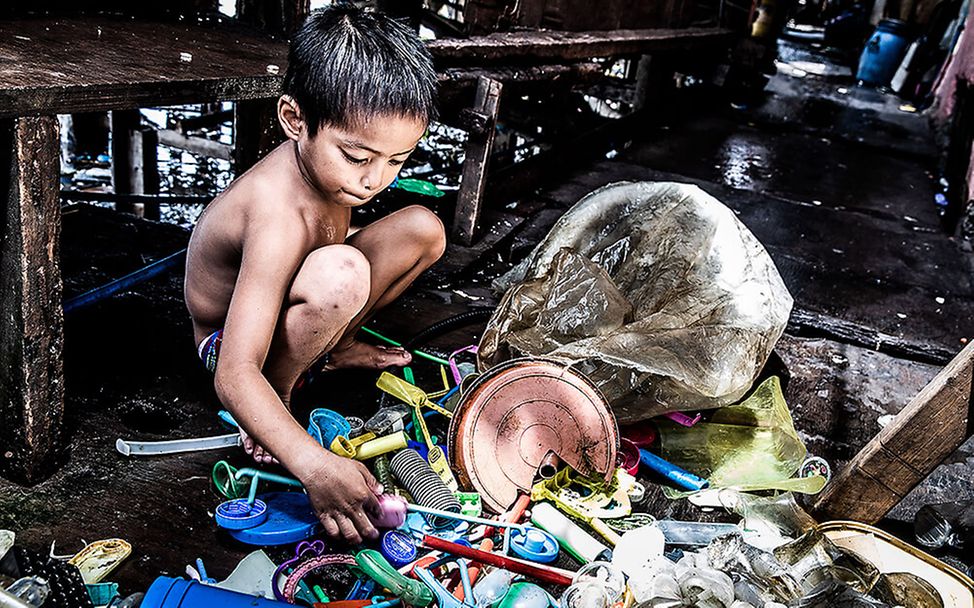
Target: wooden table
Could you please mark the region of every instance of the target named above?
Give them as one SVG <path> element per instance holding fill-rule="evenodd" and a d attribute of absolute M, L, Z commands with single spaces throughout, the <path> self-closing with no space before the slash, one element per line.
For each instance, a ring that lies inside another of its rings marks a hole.
<path fill-rule="evenodd" d="M 0 255 L 0 411 L 0 474 L 25 482 L 38 481 L 51 469 L 62 448 L 63 385 L 62 380 L 62 284 L 59 267 L 60 213 L 59 209 L 60 145 L 57 113 L 127 109 L 152 106 L 268 98 L 277 96 L 286 65 L 286 44 L 231 24 L 175 24 L 101 18 L 78 20 L 35 19 L 0 22 L 0 162 L 5 168 L 0 179 L 7 191 Z"/>
<path fill-rule="evenodd" d="M 231 22 L 182 24 L 89 18 L 0 21 L 0 165 L 10 168 L 0 178 L 7 191 L 0 255 L 0 431 L 0 475 L 26 482 L 39 481 L 51 469 L 61 450 L 63 405 L 62 344 L 63 340 L 62 285 L 59 267 L 59 139 L 57 114 L 183 104 L 266 99 L 278 95 L 286 65 L 287 45 Z M 611 32 L 519 32 L 456 40 L 437 40 L 428 44 L 447 87 L 457 88 L 488 81 L 496 90 L 491 114 L 496 118 L 497 83 L 590 74 L 588 60 L 594 57 L 721 48 L 731 44 L 733 33 L 718 29 L 622 30 Z M 487 127 L 479 137 L 472 137 L 468 155 L 480 158 L 465 189 L 472 189 L 457 212 L 471 233 L 476 224 L 493 129 Z M 470 73 L 449 71 L 460 65 Z"/>

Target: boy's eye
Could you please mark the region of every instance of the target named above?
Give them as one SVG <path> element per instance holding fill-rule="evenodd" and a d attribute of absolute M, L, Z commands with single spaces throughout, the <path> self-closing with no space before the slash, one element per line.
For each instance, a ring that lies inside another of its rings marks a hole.
<path fill-rule="evenodd" d="M 353 156 L 342 150 L 342 153 L 347 161 L 353 164 L 359 165 L 368 161 L 364 158 L 358 158 Z"/>
<path fill-rule="evenodd" d="M 401 160 L 392 159 L 389 161 L 389 165 L 394 166 L 398 166 L 402 165 L 405 161 Z"/>

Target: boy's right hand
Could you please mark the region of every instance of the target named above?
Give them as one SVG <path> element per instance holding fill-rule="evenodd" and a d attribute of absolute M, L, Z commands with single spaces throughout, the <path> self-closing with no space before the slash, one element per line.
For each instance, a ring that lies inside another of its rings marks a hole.
<path fill-rule="evenodd" d="M 377 497 L 382 489 L 367 468 L 357 461 L 326 452 L 317 465 L 300 477 L 326 534 L 334 538 L 341 538 L 353 545 L 359 544 L 365 539 L 375 539 L 380 535 L 371 520 L 378 517 L 381 511 Z"/>

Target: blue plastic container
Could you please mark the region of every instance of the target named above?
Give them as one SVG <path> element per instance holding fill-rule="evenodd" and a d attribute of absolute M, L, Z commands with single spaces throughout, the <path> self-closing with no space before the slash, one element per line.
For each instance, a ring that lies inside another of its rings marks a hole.
<path fill-rule="evenodd" d="M 888 86 L 905 55 L 909 44 L 908 27 L 906 23 L 898 20 L 889 19 L 881 21 L 863 49 L 858 66 L 857 79 L 863 83 L 874 86 Z"/>
<path fill-rule="evenodd" d="M 141 608 L 292 608 L 291 604 L 257 597 L 202 584 L 196 581 L 160 576 L 151 585 L 141 604 Z"/>

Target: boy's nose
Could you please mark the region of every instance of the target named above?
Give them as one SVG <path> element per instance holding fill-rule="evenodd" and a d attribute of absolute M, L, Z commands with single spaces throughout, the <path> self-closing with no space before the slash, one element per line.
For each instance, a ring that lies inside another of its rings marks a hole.
<path fill-rule="evenodd" d="M 377 188 L 381 185 L 382 176 L 381 167 L 376 167 L 369 170 L 363 174 L 361 184 L 365 190 L 370 191 Z"/>

